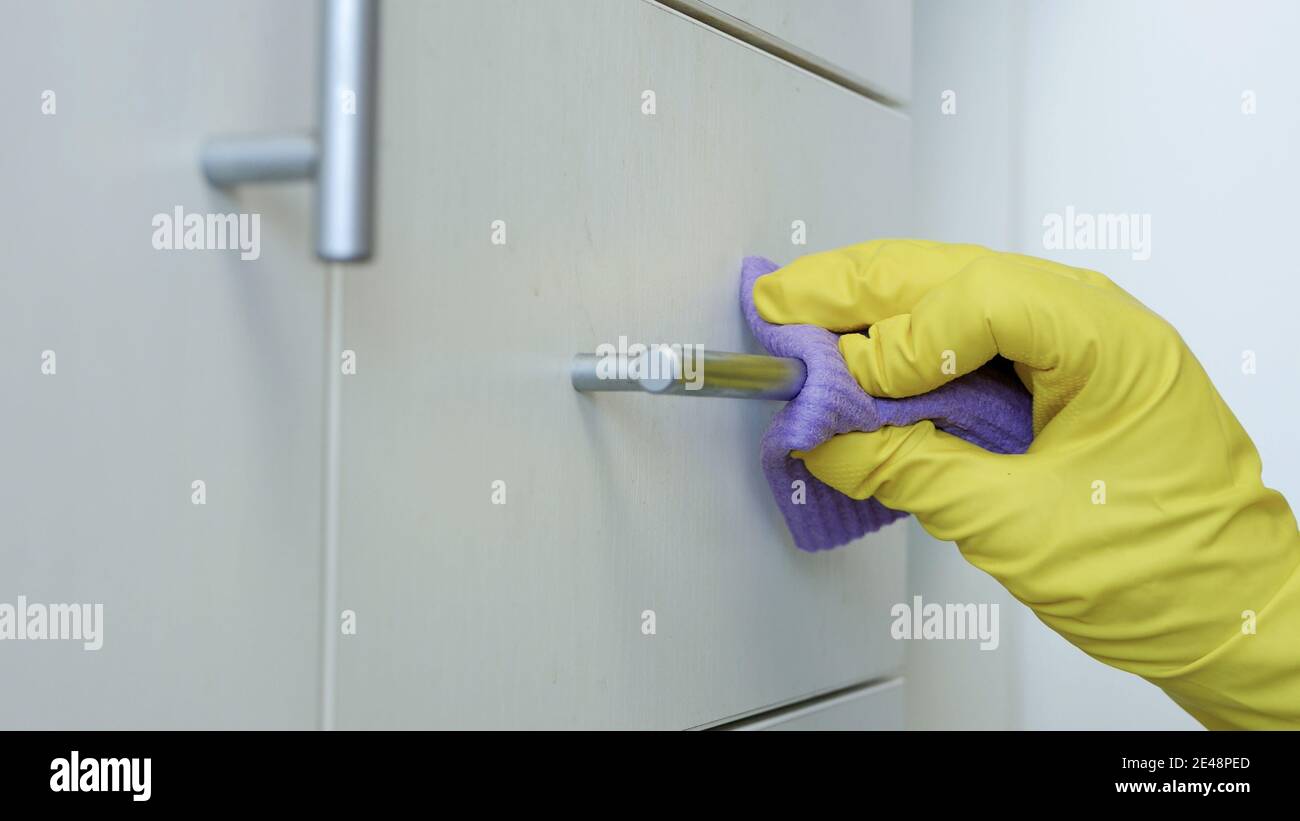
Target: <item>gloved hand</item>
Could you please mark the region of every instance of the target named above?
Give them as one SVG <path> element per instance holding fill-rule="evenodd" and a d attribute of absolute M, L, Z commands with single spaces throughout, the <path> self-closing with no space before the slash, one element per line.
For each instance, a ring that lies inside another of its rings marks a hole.
<path fill-rule="evenodd" d="M 1024 455 L 995 455 L 938 430 L 929 422 L 838 436 L 807 453 L 795 452 L 815 477 L 854 498 L 875 497 L 890 507 L 911 512 L 935 538 L 955 541 L 967 560 L 997 579 L 1044 622 L 1090 656 L 1153 681 L 1202 723 L 1211 728 L 1300 727 L 1300 533 L 1284 497 L 1263 486 L 1258 452 L 1175 329 L 1100 273 L 976 246 L 905 240 L 882 240 L 806 257 L 755 281 L 754 298 L 761 317 L 777 324 L 812 324 L 845 333 L 840 351 L 865 393 L 882 398 L 922 394 L 1001 355 L 1009 360 L 1033 397 L 1034 442 Z"/>

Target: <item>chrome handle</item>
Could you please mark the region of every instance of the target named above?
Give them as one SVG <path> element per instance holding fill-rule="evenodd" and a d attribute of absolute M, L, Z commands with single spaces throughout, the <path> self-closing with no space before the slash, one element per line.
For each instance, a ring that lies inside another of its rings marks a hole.
<path fill-rule="evenodd" d="M 790 400 L 799 394 L 806 378 L 806 365 L 799 359 L 702 350 L 694 353 L 688 348 L 679 351 L 665 346 L 648 350 L 644 355 L 583 353 L 576 355 L 572 361 L 570 375 L 573 389 L 584 392 L 609 391 L 640 391 L 662 395 Z"/>
<path fill-rule="evenodd" d="M 238 184 L 316 178 L 316 254 L 326 261 L 358 261 L 370 257 L 373 239 L 373 171 L 378 0 L 323 0 L 321 39 L 321 82 L 319 90 L 319 133 L 315 135 L 245 136 L 212 138 L 201 150 L 201 166 L 210 184 L 224 189 Z"/>

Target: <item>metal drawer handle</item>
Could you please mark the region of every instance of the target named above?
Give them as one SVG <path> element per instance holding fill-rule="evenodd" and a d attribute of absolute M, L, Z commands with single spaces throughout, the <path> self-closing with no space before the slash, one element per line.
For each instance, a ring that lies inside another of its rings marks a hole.
<path fill-rule="evenodd" d="M 789 400 L 798 395 L 806 379 L 806 367 L 800 359 L 725 352 L 705 351 L 683 363 L 683 355 L 663 346 L 647 357 L 632 357 L 625 354 L 606 355 L 585 353 L 576 355 L 572 361 L 570 375 L 573 389 L 584 392 L 609 391 L 640 391 L 661 395 Z"/>
<path fill-rule="evenodd" d="M 321 81 L 319 91 L 319 130 L 317 135 L 248 136 L 212 138 L 203 145 L 200 162 L 209 184 L 223 188 L 249 182 L 266 182 L 316 178 L 316 254 L 326 261 L 358 261 L 370 257 L 373 238 L 373 170 L 378 0 L 323 0 L 321 38 Z"/>

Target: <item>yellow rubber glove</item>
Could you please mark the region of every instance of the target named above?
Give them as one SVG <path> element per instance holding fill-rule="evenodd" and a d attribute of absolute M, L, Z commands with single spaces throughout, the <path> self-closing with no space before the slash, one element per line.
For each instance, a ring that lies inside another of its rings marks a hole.
<path fill-rule="evenodd" d="M 849 368 L 868 395 L 903 398 L 928 391 L 1001 355 L 1010 360 L 1033 397 L 1034 443 L 1024 455 L 995 455 L 924 423 L 839 436 L 807 453 L 796 452 L 816 478 L 855 498 L 874 496 L 890 507 L 912 512 L 932 536 L 956 542 L 967 560 L 994 577 L 1054 630 L 1097 660 L 1147 678 L 1209 728 L 1300 728 L 1300 541 L 1295 518 L 1282 495 L 1263 486 L 1258 452 L 1179 335 L 1169 324 L 1099 273 L 976 246 L 907 240 L 883 240 L 806 257 L 756 281 L 756 309 L 768 322 L 812 324 L 846 333 L 839 346 Z"/>

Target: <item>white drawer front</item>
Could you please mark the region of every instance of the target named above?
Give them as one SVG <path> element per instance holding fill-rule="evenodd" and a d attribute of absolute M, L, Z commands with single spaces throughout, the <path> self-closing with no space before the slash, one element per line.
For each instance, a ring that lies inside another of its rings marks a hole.
<path fill-rule="evenodd" d="M 311 196 L 307 185 L 216 192 L 205 184 L 196 159 L 204 135 L 297 129 L 314 120 L 313 34 L 319 4 L 308 0 L 184 3 L 132 0 L 111 3 L 47 0 L 39 3 L 4 3 L 0 38 L 5 198 L 0 198 L 5 260 L 0 272 L 0 563 L 0 605 L 102 604 L 102 647 L 86 652 L 77 641 L 0 641 L 0 728 L 310 728 L 318 725 L 321 666 L 320 553 L 324 268 L 310 254 Z M 154 249 L 155 233 L 179 208 L 185 216 L 235 213 L 258 217 L 257 242 L 241 249 Z"/>
<path fill-rule="evenodd" d="M 343 346 L 356 354 L 357 373 L 342 378 L 339 607 L 356 611 L 357 633 L 338 637 L 337 722 L 339 727 L 690 727 L 898 671 L 903 651 L 889 636 L 889 605 L 901 599 L 904 532 L 894 527 L 841 551 L 811 556 L 794 550 L 757 467 L 758 440 L 775 403 L 574 393 L 566 378 L 570 355 L 625 336 L 634 341 L 699 343 L 718 350 L 751 349 L 736 300 L 740 256 L 758 252 L 785 261 L 805 252 L 908 231 L 908 119 L 650 3 L 522 2 L 512 4 L 394 3 L 384 8 L 378 257 L 347 274 Z M 807 226 L 808 245 L 791 245 L 794 222 Z M 655 93 L 655 113 L 642 113 L 646 89 Z"/>

